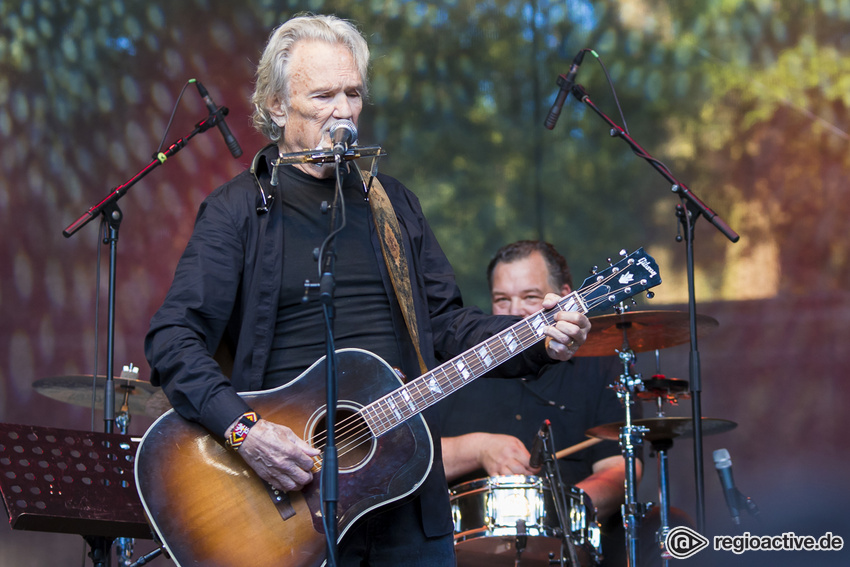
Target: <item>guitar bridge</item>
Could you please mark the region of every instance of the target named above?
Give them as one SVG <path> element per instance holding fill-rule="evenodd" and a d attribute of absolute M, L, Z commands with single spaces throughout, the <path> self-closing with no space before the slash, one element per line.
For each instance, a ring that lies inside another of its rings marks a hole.
<path fill-rule="evenodd" d="M 293 517 L 296 513 L 294 508 L 291 503 L 288 493 L 279 490 L 273 487 L 272 485 L 265 483 L 266 490 L 280 515 L 284 521 L 285 521 Z"/>

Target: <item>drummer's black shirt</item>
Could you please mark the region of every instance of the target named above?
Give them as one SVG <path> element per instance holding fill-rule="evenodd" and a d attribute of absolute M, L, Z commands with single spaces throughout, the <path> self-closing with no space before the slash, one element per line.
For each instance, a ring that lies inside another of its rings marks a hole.
<path fill-rule="evenodd" d="M 613 391 L 607 387 L 618 379 L 621 367 L 616 357 L 583 357 L 545 366 L 537 378 L 518 380 L 481 378 L 439 403 L 442 436 L 451 437 L 476 432 L 512 435 L 518 438 L 530 449 L 543 420 L 549 419 L 551 423 L 551 437 L 555 444 L 555 452 L 586 440 L 585 431 L 598 425 L 623 421 L 625 417 L 623 406 Z M 563 482 L 573 485 L 591 475 L 594 462 L 621 453 L 618 444 L 613 441 L 605 441 L 558 460 Z M 483 469 L 455 480 L 454 484 L 488 476 Z M 640 405 L 634 405 L 633 418 L 640 417 Z"/>

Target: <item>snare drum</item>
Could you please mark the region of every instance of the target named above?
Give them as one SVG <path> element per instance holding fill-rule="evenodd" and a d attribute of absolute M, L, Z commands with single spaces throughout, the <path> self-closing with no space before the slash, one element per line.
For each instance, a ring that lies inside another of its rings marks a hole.
<path fill-rule="evenodd" d="M 456 552 L 459 567 L 477 567 L 514 566 L 517 555 L 517 547 L 525 545 L 520 558 L 523 565 L 549 565 L 550 559 L 558 560 L 561 556 L 560 526 L 548 481 L 543 477 L 519 475 L 512 475 L 479 479 L 455 486 L 449 491 L 454 525 Z M 566 495 L 568 520 L 570 524 L 567 536 L 574 545 L 582 567 L 589 567 L 597 564 L 601 556 L 599 527 L 595 517 L 595 512 L 583 490 L 570 486 Z"/>

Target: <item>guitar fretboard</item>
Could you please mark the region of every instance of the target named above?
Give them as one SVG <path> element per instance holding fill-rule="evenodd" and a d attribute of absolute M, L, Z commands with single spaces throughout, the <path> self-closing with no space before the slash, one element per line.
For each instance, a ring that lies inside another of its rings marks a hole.
<path fill-rule="evenodd" d="M 563 297 L 553 309 L 538 311 L 478 345 L 363 408 L 360 412 L 375 436 L 379 436 L 429 407 L 490 370 L 532 346 L 544 338 L 545 327 L 555 324 L 554 316 L 559 311 L 580 311 L 585 314 L 588 309 L 577 291 Z"/>

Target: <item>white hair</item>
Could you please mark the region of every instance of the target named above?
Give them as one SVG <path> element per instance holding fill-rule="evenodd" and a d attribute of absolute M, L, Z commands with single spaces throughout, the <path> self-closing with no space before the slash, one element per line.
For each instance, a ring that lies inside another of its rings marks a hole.
<path fill-rule="evenodd" d="M 281 25 L 273 31 L 261 57 L 257 70 L 255 89 L 251 99 L 254 109 L 252 118 L 255 128 L 271 140 L 277 142 L 282 137 L 282 129 L 272 119 L 269 106 L 276 97 L 282 97 L 281 101 L 286 109 L 289 105 L 289 65 L 295 44 L 301 40 L 317 40 L 335 44 L 342 44 L 350 50 L 360 75 L 364 91 L 362 95 L 366 98 L 368 64 L 370 55 L 367 43 L 357 28 L 350 22 L 331 15 L 318 15 L 308 14 L 295 17 Z"/>

